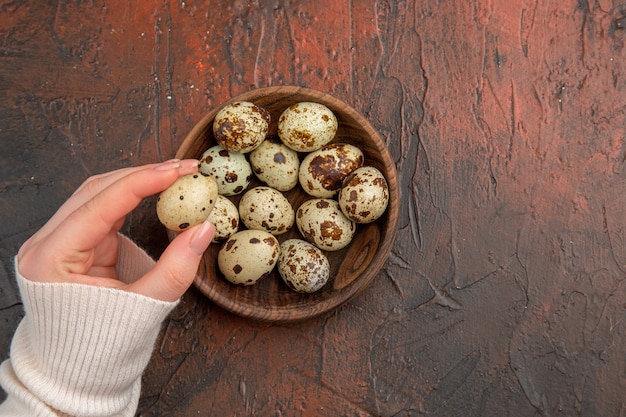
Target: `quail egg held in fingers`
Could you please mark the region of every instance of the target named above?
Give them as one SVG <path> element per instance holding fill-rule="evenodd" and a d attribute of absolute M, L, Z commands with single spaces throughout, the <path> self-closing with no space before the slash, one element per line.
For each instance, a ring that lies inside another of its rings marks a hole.
<path fill-rule="evenodd" d="M 249 185 L 253 177 L 252 169 L 246 157 L 243 153 L 229 151 L 220 145 L 214 145 L 205 151 L 200 158 L 199 172 L 211 176 L 216 180 L 218 188 L 219 194 L 226 196 L 233 196 L 242 193 Z"/>
<path fill-rule="evenodd" d="M 339 192 L 338 202 L 343 213 L 351 220 L 358 223 L 370 223 L 376 220 L 384 213 L 387 208 L 389 200 L 389 192 L 388 185 L 384 176 L 379 170 L 370 166 L 358 168 L 348 176 Z"/>
<path fill-rule="evenodd" d="M 298 153 L 281 142 L 278 136 L 272 135 L 267 138 L 263 143 L 249 154 L 249 160 L 253 171 L 257 178 L 269 186 L 280 191 L 288 191 L 295 187 L 298 183 L 298 177 L 300 162 Z"/>
<path fill-rule="evenodd" d="M 352 171 L 364 165 L 364 156 L 362 150 L 355 146 L 347 143 L 331 143 L 316 151 L 310 153 L 305 156 L 300 166 L 299 175 L 299 183 L 306 193 L 312 196 L 320 198 L 329 198 L 334 196 L 338 191 L 344 180 Z"/>
<path fill-rule="evenodd" d="M 277 266 L 280 275 L 284 282 L 292 289 L 298 292 L 307 293 L 311 293 L 317 291 L 323 287 L 329 279 L 330 273 L 330 265 L 328 259 L 322 250 L 310 243 L 300 239 L 290 239 L 283 242 L 280 246 L 280 253 Z"/>
<path fill-rule="evenodd" d="M 299 152 L 310 152 L 319 149 L 330 142 L 335 136 L 338 126 L 337 118 L 329 108 L 322 104 L 314 102 L 300 102 L 292 105 L 282 112 L 278 120 L 278 135 L 285 145 Z"/>
<path fill-rule="evenodd" d="M 267 275 L 273 270 L 278 260 L 280 249 L 279 243 L 275 236 L 265 231 L 249 229 L 240 231 L 232 235 L 221 247 L 218 253 L 218 267 L 221 272 L 228 281 L 234 284 L 244 285 L 251 285 Z"/>
<path fill-rule="evenodd" d="M 264 230 L 274 235 L 280 235 L 290 230 L 294 224 L 295 214 L 293 209 L 288 199 L 279 191 L 270 187 L 264 186 L 258 186 L 247 191 L 242 197 L 239 203 L 239 212 L 240 218 L 247 228 L 252 229 Z"/>
<path fill-rule="evenodd" d="M 267 134 L 271 116 L 267 110 L 253 103 L 245 101 L 238 101 L 226 105 L 216 114 L 213 124 L 213 131 L 216 141 L 226 149 L 233 152 L 247 153 L 253 150 L 262 143 Z"/>
<path fill-rule="evenodd" d="M 337 201 L 332 199 L 312 199 L 306 201 L 300 205 L 296 212 L 296 223 L 299 231 L 306 240 L 323 250 L 330 251 L 337 251 L 347 246 L 352 240 L 356 231 L 356 223 L 345 216 L 341 210 Z"/>
<path fill-rule="evenodd" d="M 206 220 L 210 214 L 218 197 L 218 188 L 216 182 L 212 177 L 203 175 L 200 172 L 183 176 L 179 178 L 170 186 L 159 194 L 156 205 L 157 216 L 163 225 L 172 231 L 179 232 Z"/>

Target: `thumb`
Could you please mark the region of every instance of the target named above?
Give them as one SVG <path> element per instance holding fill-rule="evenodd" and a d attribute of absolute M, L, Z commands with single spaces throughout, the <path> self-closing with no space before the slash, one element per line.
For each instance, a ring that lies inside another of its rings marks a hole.
<path fill-rule="evenodd" d="M 178 300 L 185 292 L 193 282 L 203 255 L 213 239 L 215 232 L 215 226 L 208 221 L 195 226 L 181 233 L 171 242 L 153 268 L 145 275 L 135 282 L 129 285 L 128 290 L 159 300 L 171 302 Z"/>

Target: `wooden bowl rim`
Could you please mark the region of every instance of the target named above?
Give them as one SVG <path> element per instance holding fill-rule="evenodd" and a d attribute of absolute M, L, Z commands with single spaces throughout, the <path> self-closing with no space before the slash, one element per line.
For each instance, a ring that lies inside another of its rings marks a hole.
<path fill-rule="evenodd" d="M 278 322 L 293 322 L 316 317 L 331 311 L 349 301 L 366 288 L 379 272 L 391 252 L 397 231 L 399 204 L 399 190 L 395 165 L 388 150 L 381 137 L 368 120 L 351 106 L 338 98 L 318 90 L 297 86 L 276 86 L 254 89 L 235 96 L 209 111 L 189 132 L 181 144 L 176 154 L 176 158 L 186 158 L 195 141 L 210 127 L 208 125 L 223 106 L 233 101 L 254 101 L 260 97 L 267 97 L 271 95 L 278 95 L 279 99 L 296 94 L 308 97 L 307 101 L 317 101 L 326 105 L 332 110 L 338 110 L 359 123 L 371 138 L 386 167 L 385 176 L 388 184 L 390 196 L 386 214 L 387 222 L 385 230 L 385 238 L 380 240 L 378 249 L 361 276 L 355 279 L 353 283 L 340 290 L 333 292 L 331 296 L 310 304 L 299 305 L 295 308 L 291 306 L 263 306 L 248 304 L 242 304 L 240 300 L 234 302 L 209 285 L 201 274 L 196 275 L 194 285 L 209 299 L 226 310 L 241 316 L 261 321 Z M 168 233 L 171 239 L 174 234 Z"/>

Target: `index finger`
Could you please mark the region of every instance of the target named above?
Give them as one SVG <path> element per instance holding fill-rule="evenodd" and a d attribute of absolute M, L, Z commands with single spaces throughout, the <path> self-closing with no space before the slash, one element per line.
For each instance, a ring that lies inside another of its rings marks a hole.
<path fill-rule="evenodd" d="M 138 206 L 143 199 L 162 191 L 172 184 L 180 176 L 188 172 L 180 170 L 180 163 L 173 163 L 131 172 L 114 181 L 62 220 L 54 233 L 50 235 L 51 239 L 56 240 L 69 250 L 83 251 L 92 249 L 111 231 L 117 232 L 125 216 Z"/>
<path fill-rule="evenodd" d="M 191 160 L 171 160 L 163 163 L 158 163 L 135 167 L 124 168 L 109 172 L 92 176 L 82 183 L 39 230 L 29 239 L 30 243 L 38 241 L 46 237 L 57 228 L 59 224 L 63 221 L 73 212 L 108 186 L 132 172 L 179 162 L 181 164 L 180 175 L 197 171 L 197 161 Z"/>

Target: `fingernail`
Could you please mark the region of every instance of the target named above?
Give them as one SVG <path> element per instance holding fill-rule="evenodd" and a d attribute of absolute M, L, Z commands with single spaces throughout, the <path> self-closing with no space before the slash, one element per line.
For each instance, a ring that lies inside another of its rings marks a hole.
<path fill-rule="evenodd" d="M 200 163 L 198 160 L 194 159 L 187 159 L 180 161 L 180 175 L 184 175 L 197 172 Z"/>
<path fill-rule="evenodd" d="M 183 168 L 187 168 L 196 167 L 200 165 L 200 161 L 196 159 L 185 159 L 180 161 L 181 165 Z"/>
<path fill-rule="evenodd" d="M 214 236 L 215 232 L 215 227 L 212 223 L 207 220 L 195 231 L 189 242 L 189 247 L 192 252 L 198 256 L 202 256 L 210 244 Z"/>
<path fill-rule="evenodd" d="M 154 168 L 155 170 L 162 171 L 180 168 L 182 165 L 180 160 L 178 159 L 172 159 L 158 165 Z"/>

